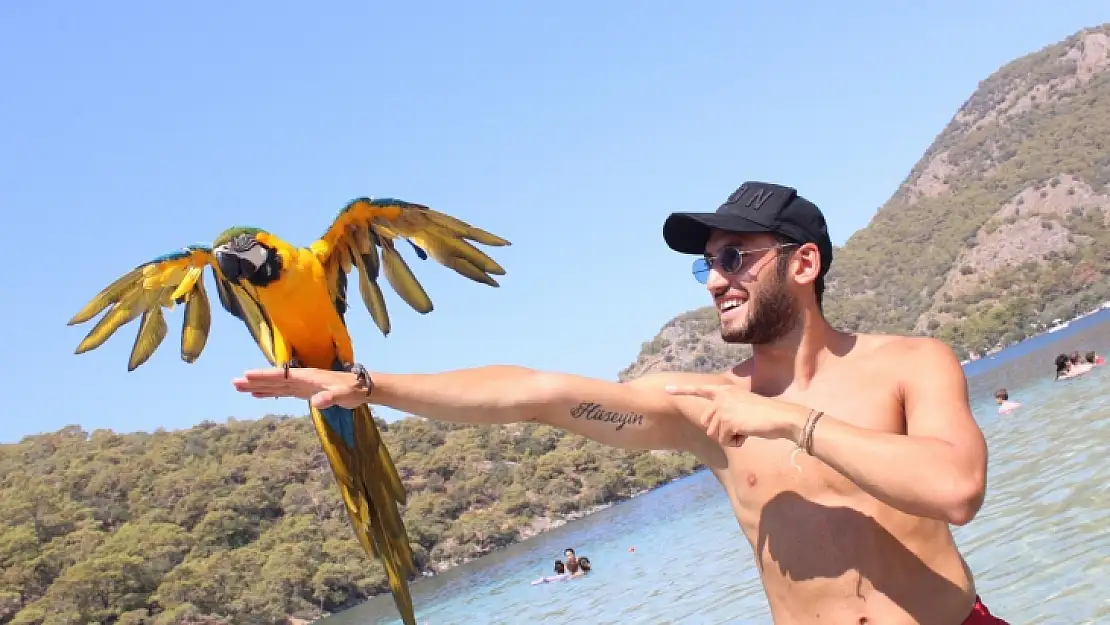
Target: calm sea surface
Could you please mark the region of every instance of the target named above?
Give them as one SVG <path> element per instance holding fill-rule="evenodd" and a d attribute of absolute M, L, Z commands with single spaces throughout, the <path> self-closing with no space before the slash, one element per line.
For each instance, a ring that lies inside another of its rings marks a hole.
<path fill-rule="evenodd" d="M 988 497 L 975 521 L 954 533 L 976 577 L 979 592 L 991 610 L 1014 624 L 1110 623 L 1110 366 L 1097 368 L 1086 376 L 1071 381 L 1052 382 L 1056 353 L 1092 349 L 1110 355 L 1110 311 L 1102 311 L 1052 335 L 1043 335 L 967 366 L 974 412 L 987 437 L 990 453 Z M 412 587 L 420 625 L 568 622 L 587 623 L 771 623 L 766 603 L 753 565 L 751 548 L 741 534 L 723 493 L 711 475 L 701 472 L 438 576 L 417 581 Z M 388 594 L 318 622 L 330 625 L 401 623 Z M 570 546 L 591 559 L 595 571 L 580 580 L 531 586 L 530 581 L 551 573 L 551 562 Z M 1024 406 L 1008 416 L 997 415 L 991 394 L 1002 385 Z"/>

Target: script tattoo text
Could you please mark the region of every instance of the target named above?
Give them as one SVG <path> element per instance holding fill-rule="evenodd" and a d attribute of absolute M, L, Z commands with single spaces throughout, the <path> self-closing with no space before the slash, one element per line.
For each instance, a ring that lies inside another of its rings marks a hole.
<path fill-rule="evenodd" d="M 582 402 L 572 409 L 570 413 L 573 418 L 616 424 L 616 431 L 623 429 L 626 425 L 643 425 L 643 415 L 632 412 L 619 412 L 604 409 L 600 404 L 589 402 Z"/>

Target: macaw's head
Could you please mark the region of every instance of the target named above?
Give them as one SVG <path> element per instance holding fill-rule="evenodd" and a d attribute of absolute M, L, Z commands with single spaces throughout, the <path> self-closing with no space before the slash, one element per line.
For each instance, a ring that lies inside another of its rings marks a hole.
<path fill-rule="evenodd" d="M 227 279 L 234 283 L 245 281 L 255 286 L 263 287 L 280 277 L 282 268 L 282 259 L 275 248 L 265 243 L 267 236 L 263 230 L 257 228 L 235 227 L 225 231 L 215 240 L 213 252 L 221 271 Z"/>

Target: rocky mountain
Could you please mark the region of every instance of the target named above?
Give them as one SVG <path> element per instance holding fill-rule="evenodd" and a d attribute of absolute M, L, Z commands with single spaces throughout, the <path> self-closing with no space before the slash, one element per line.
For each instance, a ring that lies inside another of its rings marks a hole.
<path fill-rule="evenodd" d="M 928 334 L 948 342 L 963 357 L 1003 347 L 1042 330 L 1055 319 L 1072 317 L 1110 298 L 1110 23 L 1078 32 L 1064 40 L 1009 63 L 981 82 L 873 219 L 837 249 L 825 299 L 826 314 L 834 325 L 851 330 Z M 730 366 L 748 348 L 723 345 L 719 338 L 715 311 L 705 308 L 682 314 L 667 323 L 656 338 L 645 344 L 637 360 L 621 373 L 622 380 L 655 370 L 718 370 Z"/>

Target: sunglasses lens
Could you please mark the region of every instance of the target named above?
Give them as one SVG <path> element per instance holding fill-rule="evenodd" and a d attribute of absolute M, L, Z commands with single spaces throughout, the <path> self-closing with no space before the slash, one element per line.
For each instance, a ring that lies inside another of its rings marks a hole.
<path fill-rule="evenodd" d="M 695 278 L 699 283 L 706 284 L 710 268 L 710 262 L 704 258 L 699 258 L 693 261 L 692 271 Z"/>
<path fill-rule="evenodd" d="M 743 254 L 735 248 L 731 247 L 724 247 L 719 254 L 719 259 L 722 268 L 726 273 L 733 274 L 738 272 L 741 267 L 743 259 Z"/>

